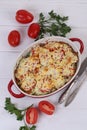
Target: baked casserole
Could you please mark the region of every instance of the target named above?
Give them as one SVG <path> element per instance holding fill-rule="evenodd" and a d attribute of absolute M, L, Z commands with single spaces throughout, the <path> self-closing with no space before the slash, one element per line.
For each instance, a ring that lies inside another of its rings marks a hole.
<path fill-rule="evenodd" d="M 31 48 L 31 49 L 27 55 L 21 58 L 20 62 L 19 63 L 16 68 L 15 73 L 15 78 L 16 82 L 20 89 L 27 93 L 31 95 L 43 95 L 48 94 L 59 89 L 60 88 L 64 85 L 72 78 L 76 71 L 77 67 L 78 60 L 78 56 L 77 52 L 75 52 L 71 46 L 64 42 L 48 41 L 50 42 L 48 42 L 44 44 L 38 44 Z"/>

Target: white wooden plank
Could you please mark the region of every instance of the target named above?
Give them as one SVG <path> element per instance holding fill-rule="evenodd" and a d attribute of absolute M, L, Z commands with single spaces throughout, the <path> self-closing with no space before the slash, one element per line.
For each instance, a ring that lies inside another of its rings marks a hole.
<path fill-rule="evenodd" d="M 5 53 L 0 52 L 0 62 L 1 60 L 0 65 L 0 78 L 11 77 L 12 77 L 12 72 L 15 61 L 18 55 L 18 53 L 9 53 L 3 52 Z"/>
<path fill-rule="evenodd" d="M 25 48 L 30 45 L 30 43 L 34 42 L 34 40 L 28 37 L 27 30 L 28 30 L 28 26 L 26 27 L 12 26 L 1 26 L 0 39 L 0 44 L 1 42 L 0 47 L 0 51 L 19 51 L 20 52 L 21 51 Z M 18 30 L 20 34 L 20 38 L 21 36 L 20 41 L 20 45 L 16 47 L 13 47 L 9 45 L 8 40 L 8 36 L 11 30 L 12 31 L 13 30 Z"/>
<path fill-rule="evenodd" d="M 86 26 L 87 28 L 87 20 L 86 16 L 87 4 L 85 3 L 80 3 L 70 2 L 58 3 L 58 1 L 54 0 L 56 1 L 49 1 L 49 0 L 45 2 L 43 2 L 43 6 L 42 6 L 42 1 L 38 0 L 40 1 L 34 2 L 29 1 L 29 3 L 25 2 L 24 4 L 24 1 L 21 5 L 19 2 L 12 2 L 14 1 L 7 3 L 7 2 L 5 3 L 1 2 L 0 6 L 3 8 L 0 8 L 0 17 L 1 19 L 0 24 L 3 25 L 16 25 L 14 26 L 19 25 L 20 27 L 19 23 L 17 23 L 15 19 L 16 11 L 21 8 L 26 9 L 34 14 L 35 18 L 36 21 L 37 19 L 36 20 L 37 15 L 41 12 L 44 12 L 45 13 L 50 11 L 53 10 L 56 12 L 57 12 L 62 15 L 69 16 L 69 23 L 71 26 L 84 27 Z M 42 7 L 41 6 L 43 7 L 42 8 L 38 8 L 38 7 Z M 8 8 L 9 7 L 11 8 Z"/>
<path fill-rule="evenodd" d="M 25 27 L 20 26 L 22 27 L 10 26 L 1 26 L 0 30 L 1 28 L 0 35 L 0 51 L 19 51 L 20 52 L 21 51 L 27 47 L 34 42 L 34 39 L 29 38 L 27 34 L 28 25 L 27 27 L 23 26 Z M 87 47 L 87 37 L 86 39 L 87 35 L 87 28 L 86 27 L 84 28 L 81 27 L 79 28 L 70 27 L 72 28 L 71 32 L 67 34 L 67 38 L 75 37 L 80 38 L 84 43 L 86 49 Z M 14 29 L 18 30 L 20 32 L 21 36 L 21 38 L 20 45 L 16 47 L 11 47 L 8 43 L 8 35 L 11 30 L 15 30 Z"/>

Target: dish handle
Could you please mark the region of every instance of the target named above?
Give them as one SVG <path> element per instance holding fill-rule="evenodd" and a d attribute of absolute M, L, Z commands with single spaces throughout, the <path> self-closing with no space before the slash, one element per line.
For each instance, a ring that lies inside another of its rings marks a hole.
<path fill-rule="evenodd" d="M 80 49 L 79 50 L 81 54 L 83 53 L 84 49 L 84 44 L 81 39 L 77 38 L 71 38 L 68 40 L 71 40 L 73 42 L 77 41 L 80 45 Z"/>
<path fill-rule="evenodd" d="M 13 92 L 12 88 L 14 84 L 13 80 L 10 80 L 8 84 L 8 90 L 11 95 L 17 98 L 21 98 L 26 96 L 22 93 L 17 94 L 14 92 Z"/>

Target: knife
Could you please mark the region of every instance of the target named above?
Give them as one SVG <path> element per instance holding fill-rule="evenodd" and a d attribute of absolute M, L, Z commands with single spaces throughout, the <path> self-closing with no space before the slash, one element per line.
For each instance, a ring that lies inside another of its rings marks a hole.
<path fill-rule="evenodd" d="M 66 97 L 65 108 L 67 106 L 73 101 L 77 94 L 80 88 L 83 83 L 83 82 L 87 77 L 86 73 L 87 73 L 86 71 L 87 71 L 87 69 L 85 72 L 84 70 L 84 73 L 80 76 L 81 77 L 77 79 L 79 80 L 75 81 L 77 82 L 73 84 L 76 86 L 76 87 L 74 91 L 70 94 L 69 94 L 67 98 Z"/>
<path fill-rule="evenodd" d="M 85 70 L 87 66 L 87 56 L 82 63 L 79 71 L 76 77 L 73 82 L 72 82 L 68 88 L 69 89 L 66 89 L 60 97 L 58 101 L 59 104 L 63 103 L 66 99 L 67 100 L 69 100 L 69 101 L 66 102 L 65 105 L 66 107 L 70 101 L 70 100 L 71 99 L 73 98 L 71 98 L 69 99 L 69 97 L 68 97 L 70 92 L 71 92 L 72 89 L 75 84 L 78 84 L 75 82 L 77 82 L 79 78 L 82 74 L 84 75 L 86 75 L 82 73 L 85 71 Z M 79 86 L 78 89 L 79 91 Z M 75 95 L 74 93 L 73 95 Z M 71 97 L 73 96 L 69 96 Z M 76 91 L 77 91 L 77 90 L 76 89 Z M 76 93 L 76 92 L 75 91 L 75 93 Z M 74 96 L 73 97 L 74 99 Z"/>
<path fill-rule="evenodd" d="M 79 90 L 82 85 L 83 81 L 86 79 L 87 75 L 87 56 L 82 63 L 79 71 L 75 79 L 71 85 L 73 89 L 73 87 L 77 87 L 71 92 L 69 92 L 69 94 L 67 96 L 65 103 L 65 108 L 67 106 L 73 101 L 77 94 Z M 69 90 L 71 91 L 72 89 Z"/>

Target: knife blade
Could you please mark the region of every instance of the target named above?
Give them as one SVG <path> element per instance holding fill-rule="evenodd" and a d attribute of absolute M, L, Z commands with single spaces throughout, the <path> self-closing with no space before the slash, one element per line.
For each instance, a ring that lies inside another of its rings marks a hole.
<path fill-rule="evenodd" d="M 86 76 L 87 71 L 86 73 L 87 69 L 80 77 L 76 82 L 77 83 L 73 84 L 77 86 L 73 92 L 68 96 L 65 103 L 65 108 L 67 106 L 73 101 L 77 94 L 79 90 L 82 85 L 84 80 L 86 79 L 87 75 Z"/>
<path fill-rule="evenodd" d="M 71 85 L 72 87 L 71 88 L 72 88 L 74 87 L 72 86 L 77 87 L 71 92 L 70 93 L 71 89 L 70 89 L 70 91 L 68 90 L 69 92 L 66 99 L 65 106 L 67 106 L 73 101 L 79 90 L 83 82 L 87 76 L 86 73 L 87 75 L 87 56 L 82 63 L 79 71 L 74 81 L 74 83 L 73 81 Z"/>
<path fill-rule="evenodd" d="M 60 104 L 64 102 L 68 96 L 75 83 L 77 80 L 81 75 L 84 71 L 87 65 L 87 56 L 83 61 L 81 65 L 80 69 L 75 79 L 74 78 L 74 82 L 72 82 L 68 88 L 69 89 L 67 89 L 63 92 L 64 93 L 60 95 L 62 96 L 59 97 L 58 103 Z"/>

